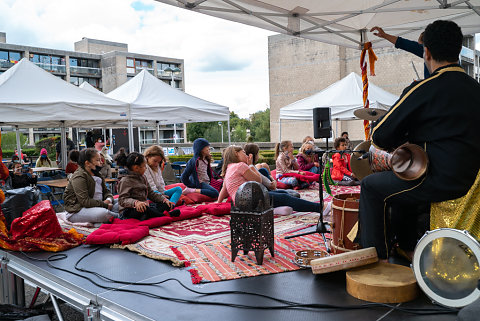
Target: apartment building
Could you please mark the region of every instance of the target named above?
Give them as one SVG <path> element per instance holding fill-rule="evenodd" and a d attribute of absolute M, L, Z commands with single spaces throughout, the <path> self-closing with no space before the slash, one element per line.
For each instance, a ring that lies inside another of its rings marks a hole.
<path fill-rule="evenodd" d="M 102 92 L 107 93 L 120 86 L 144 69 L 168 84 L 180 90 L 185 90 L 184 71 L 184 59 L 173 58 L 129 52 L 127 44 L 87 38 L 83 38 L 79 41 L 74 43 L 74 51 L 27 46 L 7 43 L 6 33 L 0 31 L 0 74 L 25 57 L 47 71 L 60 78 L 77 86 L 87 82 Z M 164 143 L 183 142 L 186 137 L 186 128 L 184 124 L 161 125 L 159 135 L 159 140 Z M 37 140 L 50 136 L 59 135 L 60 130 L 56 128 L 31 128 L 27 131 L 29 138 L 29 143 L 33 144 Z M 140 144 L 146 144 L 156 142 L 156 128 L 141 127 L 134 130 L 135 134 L 140 136 Z M 76 129 L 69 129 L 73 140 L 83 141 L 87 129 L 78 129 L 78 135 Z M 123 130 L 112 130 L 112 136 L 120 143 L 123 139 Z M 104 135 L 101 130 L 97 130 L 97 136 Z M 111 134 L 107 132 L 107 137 Z"/>

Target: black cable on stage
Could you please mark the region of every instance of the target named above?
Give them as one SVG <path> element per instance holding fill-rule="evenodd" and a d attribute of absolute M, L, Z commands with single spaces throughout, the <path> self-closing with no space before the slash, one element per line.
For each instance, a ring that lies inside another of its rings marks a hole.
<path fill-rule="evenodd" d="M 97 247 L 80 258 L 75 264 L 75 269 L 87 273 L 93 274 L 104 281 L 125 285 L 157 286 L 168 281 L 174 281 L 190 292 L 204 296 L 220 295 L 237 294 L 258 296 L 264 298 L 279 302 L 285 305 L 264 306 L 260 305 L 248 305 L 231 303 L 193 300 L 161 296 L 148 292 L 137 290 L 131 290 L 123 288 L 117 288 L 103 285 L 98 283 L 87 276 L 62 268 L 56 266 L 50 263 L 68 258 L 68 254 L 60 253 L 53 254 L 45 259 L 41 259 L 32 257 L 22 252 L 27 258 L 37 261 L 46 262 L 49 267 L 80 277 L 103 289 L 120 292 L 124 292 L 142 295 L 153 298 L 181 303 L 222 306 L 249 309 L 274 310 L 291 309 L 314 310 L 322 309 L 339 310 L 354 310 L 378 307 L 387 308 L 407 313 L 421 315 L 444 314 L 449 314 L 458 313 L 457 309 L 448 308 L 439 306 L 434 308 L 409 308 L 394 306 L 382 303 L 369 303 L 357 305 L 338 306 L 329 304 L 311 303 L 301 303 L 277 298 L 257 293 L 241 291 L 202 292 L 189 288 L 176 278 L 169 278 L 162 281 L 154 282 L 131 282 L 119 280 L 115 280 L 93 271 L 77 267 L 82 260 L 100 249 L 102 247 Z"/>

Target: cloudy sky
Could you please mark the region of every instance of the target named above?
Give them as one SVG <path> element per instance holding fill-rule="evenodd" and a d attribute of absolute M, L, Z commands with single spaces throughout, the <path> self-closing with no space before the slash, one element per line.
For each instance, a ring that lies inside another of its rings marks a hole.
<path fill-rule="evenodd" d="M 50 0 L 46 1 L 30 0 L 0 0 L 0 31 L 7 33 L 7 43 L 67 50 L 74 50 L 74 43 L 84 37 L 126 43 L 130 52 L 147 54 L 184 59 L 186 92 L 204 99 L 227 106 L 242 117 L 246 117 L 259 110 L 264 110 L 269 106 L 268 82 L 267 38 L 272 32 L 219 19 L 177 8 L 151 0 Z"/>

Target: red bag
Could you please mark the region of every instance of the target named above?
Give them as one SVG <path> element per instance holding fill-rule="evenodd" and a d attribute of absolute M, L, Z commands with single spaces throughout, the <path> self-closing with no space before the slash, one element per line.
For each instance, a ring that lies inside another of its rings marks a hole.
<path fill-rule="evenodd" d="M 216 190 L 220 192 L 221 189 L 223 184 L 223 179 L 219 179 L 211 178 L 210 185 L 216 189 Z"/>

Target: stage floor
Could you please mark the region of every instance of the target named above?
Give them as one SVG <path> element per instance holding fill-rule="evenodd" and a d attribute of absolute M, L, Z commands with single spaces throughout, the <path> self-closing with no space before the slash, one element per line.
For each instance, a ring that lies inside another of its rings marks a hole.
<path fill-rule="evenodd" d="M 102 320 L 206 320 L 210 321 L 221 320 L 399 320 L 455 320 L 456 315 L 416 315 L 382 307 L 349 310 L 343 309 L 275 309 L 279 304 L 269 299 L 256 296 L 237 293 L 231 294 L 202 295 L 190 292 L 173 280 L 157 285 L 139 285 L 138 283 L 158 282 L 173 279 L 178 280 L 191 289 L 202 292 L 241 291 L 256 293 L 294 302 L 334 305 L 342 307 L 357 306 L 367 303 L 354 298 L 345 291 L 345 271 L 314 276 L 309 269 L 234 280 L 192 285 L 189 272 L 184 269 L 171 266 L 168 262 L 156 261 L 128 251 L 103 247 L 83 260 L 77 267 L 86 268 L 112 279 L 126 281 L 123 285 L 112 283 L 88 273 L 74 270 L 77 261 L 96 247 L 84 245 L 61 253 L 68 255 L 68 259 L 51 262 L 56 266 L 79 274 L 75 275 L 49 267 L 45 261 L 37 261 L 17 252 L 0 251 L 2 257 L 7 258 L 7 270 L 41 287 L 80 310 L 89 305 L 98 306 Z M 415 301 L 398 305 L 399 307 L 418 308 L 433 308 L 431 301 L 422 294 Z M 261 308 L 243 308 L 206 304 L 184 303 L 183 300 L 202 302 L 263 306 Z M 32 258 L 45 259 L 53 253 L 28 253 Z M 88 277 L 95 281 L 96 285 L 83 277 Z M 135 293 L 142 290 L 146 295 Z M 117 291 L 110 288 L 122 289 Z"/>

